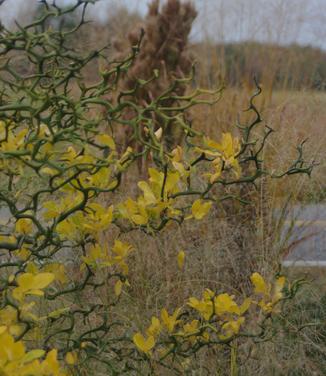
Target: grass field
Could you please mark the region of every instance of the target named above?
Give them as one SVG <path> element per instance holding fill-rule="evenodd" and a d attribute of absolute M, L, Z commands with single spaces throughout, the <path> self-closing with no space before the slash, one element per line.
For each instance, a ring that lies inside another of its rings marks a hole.
<path fill-rule="evenodd" d="M 272 91 L 262 85 L 263 92 L 255 101 L 262 114 L 263 121 L 276 132 L 270 137 L 266 154 L 266 162 L 272 168 L 279 171 L 291 162 L 296 155 L 296 146 L 305 140 L 305 153 L 308 160 L 314 160 L 318 164 L 314 169 L 311 179 L 305 177 L 278 180 L 275 185 L 271 185 L 273 198 L 282 197 L 290 194 L 300 201 L 312 201 L 317 202 L 324 199 L 325 195 L 326 167 L 326 136 L 325 132 L 326 116 L 326 96 L 325 92 L 303 91 Z M 207 107 L 195 115 L 197 127 L 212 135 L 218 135 L 223 131 L 230 131 L 237 132 L 236 125 L 239 117 L 245 123 L 251 116 L 244 111 L 248 106 L 249 97 L 254 92 L 254 88 L 242 89 L 228 89 L 224 91 L 221 101 L 212 108 L 207 110 Z"/>
<path fill-rule="evenodd" d="M 210 216 L 195 227 L 186 224 L 182 229 L 168 229 L 156 239 L 145 239 L 141 236 L 138 241 L 139 250 L 135 262 L 136 268 L 132 274 L 132 290 L 127 298 L 132 304 L 132 313 L 142 321 L 144 304 L 150 314 L 157 314 L 157 309 L 162 303 L 173 306 L 175 302 L 181 303 L 190 291 L 196 292 L 205 286 L 220 289 L 230 286 L 246 295 L 248 277 L 253 270 L 260 270 L 269 276 L 281 270 L 279 266 L 287 245 L 279 241 L 284 217 L 275 222 L 275 209 L 286 208 L 288 212 L 293 205 L 324 201 L 325 197 L 326 165 L 326 135 L 323 128 L 326 120 L 326 96 L 323 92 L 272 92 L 268 98 L 263 94 L 257 101 L 265 122 L 275 130 L 269 142 L 265 157 L 268 167 L 279 171 L 286 168 L 296 156 L 296 145 L 306 139 L 305 154 L 308 160 L 314 160 L 318 163 L 311 176 L 292 176 L 282 179 L 269 179 L 252 195 L 253 203 L 247 207 L 233 207 L 232 211 L 228 205 L 216 208 Z M 295 300 L 287 306 L 286 315 L 280 319 L 279 326 L 280 332 L 274 337 L 271 332 L 271 342 L 243 346 L 239 343 L 237 363 L 239 375 L 285 375 L 298 376 L 323 375 L 326 371 L 326 334 L 324 329 L 326 321 L 326 295 L 324 270 L 312 269 L 293 270 L 282 270 L 292 280 L 303 278 L 308 282 L 303 286 Z M 213 108 L 197 112 L 194 116 L 197 127 L 214 136 L 219 135 L 223 131 L 236 131 L 237 114 L 247 107 L 249 92 L 226 88 L 222 100 Z M 197 362 L 189 364 L 189 375 L 229 375 L 231 364 L 225 358 L 209 352 L 198 357 Z M 179 275 L 175 259 L 179 247 L 185 249 L 187 256 L 185 275 Z"/>

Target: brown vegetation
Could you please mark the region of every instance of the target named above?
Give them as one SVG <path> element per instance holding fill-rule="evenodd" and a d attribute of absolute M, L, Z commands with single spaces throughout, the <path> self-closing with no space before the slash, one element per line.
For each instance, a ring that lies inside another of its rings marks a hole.
<path fill-rule="evenodd" d="M 197 14 L 195 9 L 190 2 L 182 3 L 178 0 L 169 0 L 161 9 L 159 1 L 155 0 L 149 6 L 148 14 L 143 22 L 133 27 L 128 35 L 129 46 L 126 46 L 124 40 L 115 39 L 113 44 L 117 52 L 116 60 L 121 60 L 129 54 L 132 48 L 140 43 L 140 49 L 130 68 L 123 78 L 122 90 L 129 94 L 124 99 L 145 107 L 154 101 L 159 101 L 162 108 L 169 108 L 178 103 L 177 97 L 182 97 L 185 93 L 185 86 L 181 81 L 191 74 L 192 61 L 188 49 L 188 38 L 192 24 Z M 144 119 L 144 128 L 140 130 L 134 130 L 129 127 L 122 129 L 125 144 L 131 145 L 141 152 L 140 146 L 131 141 L 135 138 L 135 132 L 141 133 L 141 137 L 147 138 L 148 129 L 154 132 L 161 128 L 166 146 L 171 149 L 173 145 L 178 145 L 181 141 L 182 134 L 175 123 L 163 114 L 154 118 L 150 115 L 148 119 Z M 165 99 L 166 92 L 173 84 L 173 90 L 169 99 Z M 129 111 L 126 115 L 126 119 L 136 116 L 136 114 Z M 141 85 L 143 81 L 150 81 L 147 85 Z M 155 74 L 159 79 L 152 80 Z"/>

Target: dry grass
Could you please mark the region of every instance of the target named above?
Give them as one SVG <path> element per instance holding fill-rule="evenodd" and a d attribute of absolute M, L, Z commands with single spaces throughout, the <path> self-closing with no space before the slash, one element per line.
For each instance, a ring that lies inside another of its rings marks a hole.
<path fill-rule="evenodd" d="M 173 223 L 155 238 L 137 231 L 125 236 L 136 248 L 130 264 L 130 288 L 122 293 L 122 300 L 118 314 L 124 319 L 132 332 L 146 327 L 152 315 L 158 316 L 162 307 L 167 307 L 170 312 L 178 306 L 183 306 L 188 296 L 199 296 L 205 287 L 217 291 L 235 292 L 246 295 L 248 291 L 248 277 L 255 269 L 270 277 L 280 270 L 280 263 L 285 245 L 279 242 L 281 230 L 274 218 L 275 209 L 298 202 L 319 201 L 325 197 L 326 165 L 326 135 L 323 128 L 326 121 L 326 94 L 320 92 L 298 91 L 272 91 L 270 82 L 256 102 L 266 123 L 276 131 L 269 140 L 265 153 L 264 159 L 269 168 L 278 171 L 284 170 L 296 156 L 296 145 L 306 139 L 306 158 L 320 162 L 310 179 L 306 176 L 294 176 L 279 180 L 267 180 L 257 191 L 249 192 L 253 204 L 246 207 L 233 203 L 216 207 L 209 216 L 200 222 L 187 222 L 181 227 Z M 326 371 L 325 357 L 326 351 L 326 341 L 322 326 L 326 319 L 326 293 L 324 287 L 324 278 L 320 272 L 320 277 L 311 284 L 304 287 L 295 300 L 290 303 L 285 311 L 287 315 L 278 320 L 279 333 L 266 343 L 255 344 L 250 341 L 239 341 L 237 359 L 238 375 L 298 376 L 323 375 Z M 241 111 L 246 109 L 254 88 L 247 85 L 241 89 L 227 88 L 221 101 L 216 106 L 197 108 L 192 114 L 194 126 L 216 139 L 225 131 L 237 133 L 236 123 L 239 115 L 241 122 L 249 121 L 251 114 Z M 230 351 L 219 352 L 208 349 L 202 352 L 194 359 L 185 365 L 185 375 L 231 375 Z M 177 255 L 180 248 L 186 252 L 185 268 L 181 273 L 177 266 Z M 135 187 L 139 177 L 136 168 L 123 187 Z M 296 276 L 289 270 L 289 279 L 300 277 L 306 272 L 299 271 Z M 123 188 L 120 199 L 131 193 L 129 188 Z M 157 370 L 157 375 L 170 376 L 166 372 Z M 272 66 L 266 66 L 266 70 L 272 70 Z M 209 65 L 214 64 L 214 56 Z"/>
<path fill-rule="evenodd" d="M 289 269 L 287 272 L 288 278 L 292 280 L 304 277 L 307 282 L 301 289 L 297 296 L 287 307 L 286 313 L 279 322 L 280 332 L 269 342 L 257 347 L 255 356 L 249 361 L 245 368 L 252 371 L 253 369 L 255 375 L 289 375 L 293 376 L 314 375 L 324 375 L 326 371 L 326 334 L 325 330 L 326 310 L 326 295 L 324 270 L 315 268 L 313 269 Z M 251 374 L 248 370 L 246 374 Z"/>
<path fill-rule="evenodd" d="M 280 270 L 280 263 L 285 245 L 279 242 L 281 228 L 274 218 L 275 209 L 298 202 L 321 201 L 325 195 L 326 167 L 325 163 L 326 135 L 323 128 L 326 121 L 326 93 L 299 91 L 272 91 L 274 67 L 270 63 L 261 77 L 271 78 L 264 82 L 263 93 L 256 101 L 266 123 L 276 131 L 269 140 L 264 157 L 268 168 L 283 171 L 296 156 L 296 145 L 306 139 L 306 158 L 320 162 L 314 171 L 311 180 L 306 176 L 294 176 L 279 180 L 266 180 L 256 192 L 249 192 L 253 204 L 245 208 L 235 203 L 217 206 L 209 217 L 196 224 L 189 220 L 181 227 L 173 223 L 159 235 L 151 237 L 140 232 L 134 232 L 126 236 L 136 249 L 130 264 L 130 289 L 123 292 L 119 314 L 130 326 L 132 331 L 146 328 L 152 315 L 158 316 L 162 307 L 167 307 L 170 311 L 184 304 L 187 297 L 200 295 L 203 289 L 208 287 L 218 292 L 227 291 L 246 295 L 248 288 L 248 277 L 254 269 L 270 277 Z M 285 310 L 288 314 L 278 321 L 279 333 L 268 342 L 259 344 L 239 341 L 236 363 L 239 375 L 307 376 L 325 374 L 325 356 L 326 346 L 325 335 L 317 321 L 325 322 L 326 312 L 325 291 L 317 287 L 321 284 L 314 283 L 304 288 L 293 302 Z M 237 132 L 236 124 L 239 115 L 241 122 L 249 121 L 251 114 L 241 111 L 247 108 L 254 88 L 247 84 L 242 89 L 226 88 L 221 101 L 216 106 L 197 108 L 192 114 L 194 126 L 216 139 L 225 131 Z M 231 375 L 230 351 L 214 351 L 207 349 L 185 365 L 184 375 Z M 177 253 L 181 248 L 186 252 L 185 268 L 181 273 L 177 267 Z M 129 177 L 123 187 L 132 187 L 139 177 L 135 168 L 135 174 Z M 218 56 L 211 56 L 211 61 L 204 61 L 211 67 L 218 62 Z M 157 370 L 156 375 L 170 376 L 166 371 Z M 130 190 L 126 188 L 121 193 L 121 198 L 129 194 Z M 289 278 L 294 277 L 289 270 Z M 304 327 L 306 323 L 315 324 Z"/>
<path fill-rule="evenodd" d="M 326 94 L 314 92 L 273 92 L 265 90 L 257 100 L 258 107 L 262 112 L 264 121 L 275 130 L 268 143 L 264 157 L 269 169 L 284 170 L 296 156 L 296 145 L 307 138 L 306 158 L 321 162 L 314 171 L 311 179 L 301 175 L 266 181 L 258 190 L 249 192 L 253 204 L 244 207 L 234 202 L 217 206 L 209 216 L 200 222 L 187 221 L 182 227 L 172 224 L 159 235 L 152 237 L 141 232 L 133 232 L 124 237 L 137 248 L 130 263 L 130 288 L 123 293 L 118 314 L 130 328 L 131 333 L 146 327 L 153 315 L 158 316 L 162 307 L 167 307 L 170 312 L 183 305 L 189 296 L 200 296 L 204 287 L 220 292 L 236 292 L 245 296 L 248 291 L 249 276 L 255 269 L 270 277 L 280 270 L 281 255 L 285 252 L 286 245 L 279 241 L 281 232 L 280 221 L 275 221 L 275 209 L 301 202 L 322 200 L 325 194 L 326 169 L 325 162 L 326 138 L 323 128 L 326 118 Z M 316 314 L 319 321 L 325 320 L 326 312 L 325 292 L 314 283 L 304 288 L 295 300 L 287 308 L 288 315 L 278 322 L 279 334 L 267 343 L 255 344 L 250 341 L 245 343 L 239 342 L 237 361 L 239 375 L 289 375 L 297 376 L 323 375 L 324 359 L 326 348 L 325 338 L 320 325 L 314 325 Z M 193 114 L 194 126 L 217 139 L 223 131 L 237 132 L 236 123 L 239 114 L 242 123 L 250 119 L 250 114 L 242 111 L 247 108 L 252 88 L 244 89 L 226 89 L 220 102 L 216 106 L 199 108 Z M 208 349 L 202 352 L 185 366 L 185 375 L 231 375 L 230 352 L 215 352 Z M 119 201 L 129 195 L 135 196 L 136 192 L 132 191 L 140 177 L 136 168 L 124 183 Z M 185 268 L 181 273 L 177 266 L 177 255 L 180 248 L 186 252 Z M 156 370 L 156 375 L 166 375 L 165 371 Z M 301 330 L 301 325 L 310 324 Z M 289 277 L 294 278 L 290 270 Z"/>
<path fill-rule="evenodd" d="M 276 131 L 269 141 L 265 156 L 269 168 L 283 170 L 295 156 L 295 146 L 304 139 L 309 138 L 306 149 L 306 157 L 321 162 L 316 168 L 310 180 L 307 176 L 290 177 L 268 181 L 263 188 L 252 195 L 253 204 L 245 208 L 234 203 L 216 207 L 209 217 L 197 224 L 190 221 L 181 226 L 173 224 L 158 236 L 152 237 L 136 232 L 128 236 L 136 248 L 130 274 L 131 289 L 124 294 L 125 307 L 122 313 L 135 329 L 147 325 L 152 315 L 158 315 L 163 305 L 171 310 L 183 304 L 190 295 L 198 296 L 206 286 L 218 292 L 227 291 L 246 295 L 248 288 L 248 277 L 253 270 L 259 270 L 269 277 L 279 271 L 281 258 L 285 245 L 279 241 L 281 229 L 273 214 L 275 209 L 301 201 L 322 199 L 324 193 L 326 137 L 322 128 L 326 118 L 326 95 L 321 93 L 299 92 L 274 92 L 270 98 L 263 97 L 258 100 L 266 122 Z M 322 375 L 326 368 L 324 357 L 326 350 L 325 334 L 321 329 L 326 317 L 325 289 L 318 288 L 324 280 L 321 273 L 319 281 L 306 286 L 286 309 L 287 315 L 278 321 L 279 333 L 268 342 L 257 345 L 249 342 L 239 344 L 237 364 L 241 375 Z M 196 112 L 194 124 L 217 139 L 221 131 L 236 130 L 237 111 L 246 108 L 250 91 L 226 90 L 222 100 L 213 108 Z M 216 353 L 208 350 L 202 352 L 196 360 L 189 362 L 189 372 L 185 370 L 186 375 L 230 375 L 230 353 Z M 178 271 L 176 257 L 180 248 L 186 251 L 186 263 L 184 272 Z M 304 275 L 300 271 L 295 277 L 291 271 L 286 271 L 291 279 Z M 261 209 L 264 205 L 268 211 Z"/>
<path fill-rule="evenodd" d="M 324 130 L 326 121 L 326 94 L 322 92 L 304 91 L 272 91 L 263 87 L 263 94 L 254 101 L 262 113 L 264 122 L 274 129 L 275 133 L 270 137 L 265 156 L 265 160 L 269 167 L 278 171 L 283 171 L 296 156 L 296 146 L 305 140 L 305 157 L 309 160 L 315 160 L 319 165 L 315 168 L 310 180 L 305 176 L 301 176 L 297 179 L 282 179 L 271 185 L 273 197 L 284 197 L 290 193 L 299 200 L 311 200 L 320 201 L 325 193 L 326 165 L 326 135 Z M 196 110 L 193 115 L 196 127 L 213 137 L 218 138 L 221 132 L 230 131 L 237 134 L 237 125 L 238 117 L 242 123 L 248 121 L 251 115 L 244 111 L 248 106 L 249 99 L 254 90 L 250 88 L 242 89 L 225 89 L 221 102 L 211 108 L 204 107 L 201 111 Z"/>

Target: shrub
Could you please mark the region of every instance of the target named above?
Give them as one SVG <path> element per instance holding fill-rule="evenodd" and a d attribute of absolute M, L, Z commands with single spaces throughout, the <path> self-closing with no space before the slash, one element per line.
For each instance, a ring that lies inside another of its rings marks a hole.
<path fill-rule="evenodd" d="M 297 286 L 288 284 L 283 276 L 277 276 L 274 281 L 267 281 L 257 272 L 251 276 L 253 291 L 243 300 L 229 292 L 204 289 L 202 296 L 190 296 L 184 304 L 169 311 L 162 304 L 159 315 L 146 320 L 138 327 L 130 318 L 128 301 L 129 269 L 133 269 L 133 254 L 137 251 L 132 243 L 133 233 L 138 232 L 154 237 L 169 226 L 179 226 L 185 221 L 199 221 L 207 215 L 213 205 L 221 201 L 242 199 L 232 193 L 232 186 L 252 184 L 262 176 L 280 177 L 297 173 L 310 173 L 312 166 L 305 164 L 300 147 L 298 158 L 287 171 L 271 173 L 264 169 L 261 155 L 271 131 L 267 126 L 260 140 L 252 133 L 261 122 L 252 97 L 250 108 L 256 116 L 250 125 L 240 127 L 241 139 L 225 133 L 219 143 L 194 130 L 184 114 L 188 109 L 199 104 L 213 104 L 220 91 L 210 93 L 210 100 L 204 99 L 199 88 L 188 96 L 181 96 L 168 107 L 163 104 L 174 96 L 173 86 L 143 105 L 131 99 L 136 90 L 118 91 L 120 76 L 127 71 L 139 54 L 139 45 L 133 46 L 130 56 L 121 61 L 111 63 L 110 69 L 100 72 L 97 83 L 89 83 L 84 72 L 88 65 L 106 58 L 105 49 L 84 55 L 77 54 L 68 39 L 84 24 L 83 12 L 79 23 L 70 29 L 41 28 L 52 17 L 61 17 L 81 7 L 84 12 L 90 1 L 80 0 L 74 7 L 61 9 L 44 1 L 45 10 L 41 18 L 15 31 L 0 29 L 0 80 L 1 84 L 0 111 L 0 169 L 1 177 L 0 200 L 4 221 L 0 227 L 1 270 L 0 325 L 0 374 L 8 375 L 113 374 L 182 374 L 187 367 L 187 361 L 206 348 L 231 348 L 234 363 L 234 341 L 251 338 L 263 340 L 284 302 L 292 297 Z M 137 184 L 135 196 L 123 198 L 123 177 L 132 173 L 132 167 L 145 153 L 151 154 L 153 161 L 148 177 Z M 184 134 L 186 143 L 168 152 L 162 143 L 160 131 L 153 120 L 156 116 L 174 123 Z M 120 150 L 115 143 L 116 128 L 128 126 L 143 150 Z M 145 88 L 163 72 L 159 72 L 150 80 L 137 79 L 137 88 Z M 181 250 L 175 258 L 179 268 L 183 269 L 186 254 Z M 29 62 L 28 70 L 21 71 L 18 62 L 22 59 Z M 117 102 L 106 100 L 111 96 L 117 97 Z M 139 131 L 146 123 L 146 134 Z M 125 112 L 134 114 L 126 119 Z"/>

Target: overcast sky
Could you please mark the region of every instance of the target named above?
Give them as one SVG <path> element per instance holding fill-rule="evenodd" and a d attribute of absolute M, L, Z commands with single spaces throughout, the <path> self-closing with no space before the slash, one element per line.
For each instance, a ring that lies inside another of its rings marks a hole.
<path fill-rule="evenodd" d="M 192 38 L 208 37 L 215 40 L 224 41 L 259 40 L 287 44 L 294 42 L 304 45 L 312 45 L 321 47 L 326 50 L 326 0 L 193 0 L 200 14 L 193 29 Z M 90 6 L 92 16 L 104 21 L 112 9 L 112 5 L 125 5 L 132 11 L 136 10 L 143 14 L 146 12 L 148 0 L 101 0 L 94 6 Z M 15 18 L 22 19 L 29 9 L 37 4 L 37 0 L 6 0 L 0 7 L 0 19 L 8 26 Z M 72 2 L 75 0 L 56 0 L 65 3 Z"/>

